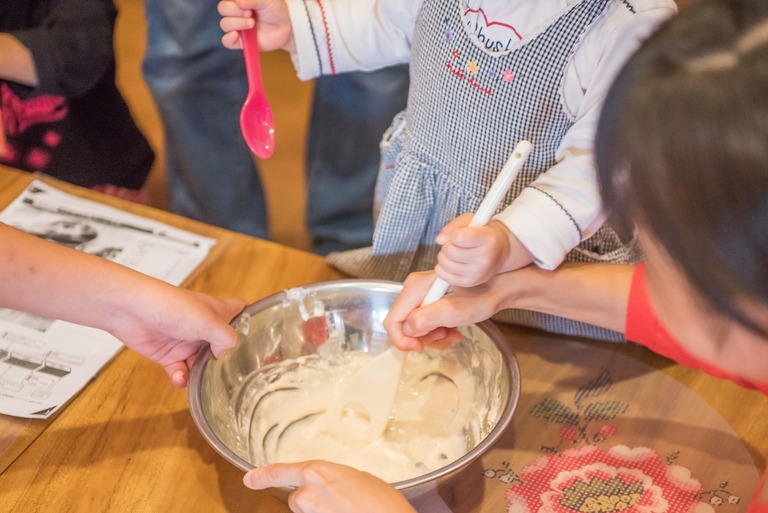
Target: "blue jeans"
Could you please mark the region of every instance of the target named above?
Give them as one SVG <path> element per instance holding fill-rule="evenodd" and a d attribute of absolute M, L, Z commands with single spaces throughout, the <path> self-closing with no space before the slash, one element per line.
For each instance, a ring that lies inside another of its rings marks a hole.
<path fill-rule="evenodd" d="M 363 247 L 371 245 L 373 229 L 373 207 L 374 189 L 380 161 L 379 141 L 395 115 L 405 108 L 409 83 L 407 65 L 401 65 L 370 72 L 357 72 L 321 77 L 316 80 L 308 145 L 307 164 L 307 227 L 312 237 L 312 250 L 324 255 L 330 252 Z"/>
<path fill-rule="evenodd" d="M 222 47 L 216 0 L 145 0 L 148 29 L 148 43 L 143 65 L 144 78 L 152 93 L 163 123 L 165 139 L 165 162 L 170 210 L 175 213 L 212 224 L 259 237 L 267 238 L 267 214 L 264 194 L 253 156 L 244 141 L 239 128 L 239 113 L 247 92 L 247 82 L 242 53 Z"/>

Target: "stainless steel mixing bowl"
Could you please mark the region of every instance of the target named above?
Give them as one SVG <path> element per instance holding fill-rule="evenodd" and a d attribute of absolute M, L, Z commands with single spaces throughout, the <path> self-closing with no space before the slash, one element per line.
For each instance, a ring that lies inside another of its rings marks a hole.
<path fill-rule="evenodd" d="M 224 458 L 243 471 L 253 469 L 253 460 L 248 432 L 255 406 L 247 403 L 246 391 L 258 382 L 253 377 L 273 369 L 279 362 L 314 353 L 322 354 L 331 345 L 342 351 L 362 350 L 376 355 L 390 346 L 382 322 L 402 288 L 402 284 L 386 281 L 340 280 L 314 284 L 277 293 L 249 306 L 233 323 L 238 331 L 238 343 L 227 357 L 216 360 L 207 348 L 197 358 L 192 368 L 188 390 L 191 413 L 198 428 L 209 444 Z M 491 322 L 487 321 L 460 329 L 465 337 L 458 345 L 440 352 L 440 358 L 451 358 L 467 367 L 477 389 L 473 411 L 479 413 L 472 426 L 466 426 L 467 450 L 463 456 L 434 471 L 392 484 L 411 500 L 450 478 L 487 451 L 509 425 L 520 394 L 519 366 L 506 338 Z M 274 494 L 285 499 L 290 489 L 275 489 Z"/>

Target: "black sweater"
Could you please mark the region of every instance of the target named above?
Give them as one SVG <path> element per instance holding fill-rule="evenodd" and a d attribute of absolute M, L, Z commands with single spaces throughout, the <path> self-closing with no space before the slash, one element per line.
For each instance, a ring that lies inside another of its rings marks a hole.
<path fill-rule="evenodd" d="M 0 31 L 13 35 L 31 51 L 40 83 L 34 88 L 3 79 L 0 69 L 0 106 L 7 144 L 4 156 L 0 156 L 0 163 L 32 171 L 39 171 L 72 183 L 88 187 L 105 184 L 137 189 L 143 185 L 154 158 L 151 148 L 135 123 L 124 100 L 115 85 L 115 64 L 113 42 L 116 9 L 111 0 L 5 0 L 0 3 Z"/>

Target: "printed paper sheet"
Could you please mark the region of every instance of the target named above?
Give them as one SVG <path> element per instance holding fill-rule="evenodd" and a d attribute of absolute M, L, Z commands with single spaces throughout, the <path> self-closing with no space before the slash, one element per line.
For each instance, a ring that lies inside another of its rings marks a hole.
<path fill-rule="evenodd" d="M 96 202 L 73 196 L 40 181 L 35 181 L 0 214 L 0 221 L 37 236 L 109 259 L 175 285 L 181 284 L 207 256 L 216 240 L 182 230 Z M 27 418 L 46 418 L 62 406 L 92 379 L 98 372 L 123 346 L 118 340 L 104 331 L 0 308 L 0 413 Z M 51 293 L 68 293 L 57 290 Z"/>

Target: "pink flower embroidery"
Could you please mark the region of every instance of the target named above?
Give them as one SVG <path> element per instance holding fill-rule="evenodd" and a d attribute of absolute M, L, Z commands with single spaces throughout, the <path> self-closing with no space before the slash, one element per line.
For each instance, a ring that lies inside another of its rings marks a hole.
<path fill-rule="evenodd" d="M 20 100 L 6 84 L 0 84 L 0 102 L 2 106 L 2 122 L 5 133 L 12 136 L 22 134 L 28 127 L 41 123 L 51 123 L 65 118 L 69 112 L 66 98 L 52 95 L 42 95 L 26 100 Z"/>
<path fill-rule="evenodd" d="M 57 132 L 52 130 L 48 130 L 43 136 L 43 142 L 49 147 L 53 147 L 58 146 L 62 138 L 61 134 Z"/>
<path fill-rule="evenodd" d="M 574 441 L 578 439 L 579 433 L 577 429 L 570 426 L 566 426 L 560 429 L 560 436 L 563 440 L 570 441 Z"/>
<path fill-rule="evenodd" d="M 50 154 L 46 151 L 40 148 L 32 148 L 28 153 L 26 159 L 26 164 L 31 168 L 35 170 L 40 170 L 44 169 L 47 165 L 50 159 Z"/>
<path fill-rule="evenodd" d="M 503 80 L 508 83 L 510 83 L 514 80 L 515 76 L 515 74 L 510 69 L 506 69 L 501 72 L 502 77 L 502 81 Z"/>
<path fill-rule="evenodd" d="M 692 478 L 688 469 L 675 465 L 666 466 L 659 455 L 651 449 L 642 447 L 631 449 L 625 446 L 616 446 L 605 452 L 595 446 L 586 446 L 576 449 L 568 449 L 560 456 L 542 456 L 533 464 L 525 468 L 520 475 L 523 484 L 510 487 L 506 493 L 509 513 L 611 513 L 615 512 L 634 513 L 714 513 L 714 509 L 708 504 L 697 499 L 702 487 L 696 479 Z"/>
<path fill-rule="evenodd" d="M 467 72 L 473 75 L 477 74 L 479 67 L 478 63 L 475 61 L 468 61 L 466 65 Z"/>

